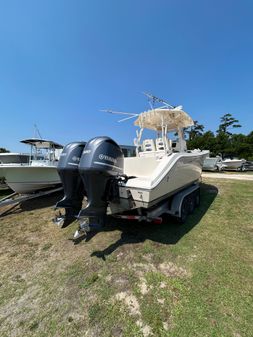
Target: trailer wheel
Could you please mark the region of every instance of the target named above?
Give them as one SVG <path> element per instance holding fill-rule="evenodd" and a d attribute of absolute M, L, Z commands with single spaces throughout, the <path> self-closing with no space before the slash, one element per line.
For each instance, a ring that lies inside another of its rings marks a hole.
<path fill-rule="evenodd" d="M 199 188 L 195 193 L 195 207 L 198 207 L 200 203 L 200 193 Z"/>
<path fill-rule="evenodd" d="M 195 206 L 195 193 L 191 193 L 187 198 L 188 198 L 188 204 L 189 210 L 189 214 L 192 214 L 194 210 Z"/>
<path fill-rule="evenodd" d="M 189 213 L 189 206 L 188 197 L 185 197 L 183 200 L 181 208 L 181 218 L 180 216 L 179 221 L 181 224 L 185 223 L 186 220 Z"/>

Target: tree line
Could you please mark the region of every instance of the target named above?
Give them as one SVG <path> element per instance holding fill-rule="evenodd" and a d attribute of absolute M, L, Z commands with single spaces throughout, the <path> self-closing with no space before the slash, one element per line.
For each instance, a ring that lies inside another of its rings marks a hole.
<path fill-rule="evenodd" d="M 188 133 L 187 146 L 189 150 L 198 148 L 202 150 L 206 149 L 210 151 L 210 156 L 222 155 L 222 157 L 234 157 L 243 158 L 247 160 L 253 160 L 253 130 L 247 135 L 240 133 L 233 133 L 233 131 L 241 127 L 238 120 L 231 115 L 232 114 L 227 113 L 221 117 L 219 126 L 215 133 L 209 130 L 204 132 L 205 127 L 197 121 L 194 121 L 194 124 L 189 130 L 185 130 L 187 135 Z"/>

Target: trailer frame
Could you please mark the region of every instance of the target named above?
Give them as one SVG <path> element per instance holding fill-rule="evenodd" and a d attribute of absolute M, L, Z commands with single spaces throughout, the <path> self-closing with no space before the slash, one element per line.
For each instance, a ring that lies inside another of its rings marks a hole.
<path fill-rule="evenodd" d="M 31 194 L 20 194 L 15 192 L 8 195 L 1 199 L 0 200 L 0 208 L 7 206 L 11 206 L 14 207 L 23 202 L 29 200 L 44 196 L 63 190 L 63 186 L 55 188 L 49 190 L 41 191 L 36 192 Z M 11 208 L 0 213 L 0 216 L 2 216 L 6 213 L 10 211 Z"/>
<path fill-rule="evenodd" d="M 187 187 L 162 201 L 157 206 L 150 209 L 145 210 L 145 214 L 138 208 L 139 214 L 127 214 L 127 211 L 123 214 L 111 214 L 112 217 L 132 221 L 143 221 L 150 222 L 156 224 L 161 224 L 163 220 L 162 216 L 167 214 L 172 216 L 176 218 L 178 222 L 182 224 L 186 221 L 188 214 L 191 214 L 195 208 L 195 207 L 199 206 L 200 200 L 200 185 L 198 181 L 192 185 Z M 79 227 L 76 231 L 74 235 L 74 241 L 85 235 L 89 232 L 101 228 L 98 224 L 90 222 L 88 217 L 84 217 L 79 219 Z"/>

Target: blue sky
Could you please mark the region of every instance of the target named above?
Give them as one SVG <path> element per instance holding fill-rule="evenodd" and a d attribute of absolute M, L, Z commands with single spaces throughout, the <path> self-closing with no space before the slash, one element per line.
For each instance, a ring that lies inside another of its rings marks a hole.
<path fill-rule="evenodd" d="M 253 129 L 252 99 L 253 77 L 253 1 L 215 0 L 210 1 L 200 0 L 130 0 L 126 1 L 112 0 L 4 0 L 0 0 L 0 147 L 5 147 L 13 151 L 23 151 L 27 149 L 19 144 L 19 140 L 33 136 L 33 123 L 37 124 L 43 137 L 52 139 L 64 144 L 76 140 L 86 140 L 99 135 L 108 135 L 120 143 L 131 144 L 136 132 L 131 121 L 117 124 L 118 117 L 100 112 L 99 109 L 110 108 L 121 111 L 140 112 L 148 108 L 148 104 L 141 92 L 146 91 L 166 99 L 173 104 L 182 104 L 187 112 L 194 118 L 206 126 L 206 130 L 216 130 L 221 116 L 225 113 L 232 113 L 243 125 L 239 132 L 248 133 Z"/>

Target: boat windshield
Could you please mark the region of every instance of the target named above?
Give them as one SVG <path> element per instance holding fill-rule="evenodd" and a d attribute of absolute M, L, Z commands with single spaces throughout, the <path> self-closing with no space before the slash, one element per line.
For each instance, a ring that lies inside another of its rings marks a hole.
<path fill-rule="evenodd" d="M 206 158 L 205 161 L 205 166 L 207 164 L 211 166 L 211 165 L 215 165 L 217 161 L 217 158 Z"/>

